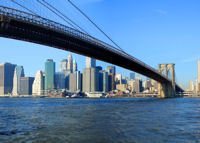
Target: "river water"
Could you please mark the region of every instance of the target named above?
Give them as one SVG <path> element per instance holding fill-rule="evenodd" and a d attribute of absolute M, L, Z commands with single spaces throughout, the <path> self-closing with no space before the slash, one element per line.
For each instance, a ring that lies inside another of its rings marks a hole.
<path fill-rule="evenodd" d="M 57 99 L 35 98 L 0 98 L 0 143 L 21 142 L 31 142 L 35 143 L 39 142 L 48 143 L 130 143 L 160 143 L 164 142 L 175 143 L 193 143 L 200 142 L 200 98 L 182 98 L 168 99 L 144 98 L 103 99 Z"/>

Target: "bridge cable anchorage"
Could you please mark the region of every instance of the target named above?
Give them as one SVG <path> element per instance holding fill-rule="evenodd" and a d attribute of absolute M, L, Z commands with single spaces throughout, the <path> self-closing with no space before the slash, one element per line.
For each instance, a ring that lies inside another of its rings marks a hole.
<path fill-rule="evenodd" d="M 24 9 L 25 9 L 35 15 L 39 17 L 40 17 L 40 16 L 28 8 L 13 0 L 10 1 L 21 7 Z"/>
<path fill-rule="evenodd" d="M 105 36 L 116 46 L 120 49 L 120 51 L 124 52 L 125 53 L 126 53 L 121 47 L 108 36 L 99 26 L 96 26 L 98 25 L 94 23 L 83 11 L 79 8 L 70 0 L 67 1 L 76 9 L 85 17 L 98 29 L 101 33 Z"/>
<path fill-rule="evenodd" d="M 57 16 L 63 20 L 75 29 L 78 30 L 76 27 L 64 18 L 61 16 L 56 12 L 46 5 L 39 0 L 36 1 L 38 2 L 52 12 Z"/>
<path fill-rule="evenodd" d="M 58 13 L 71 22 L 71 24 L 75 25 L 77 27 L 83 32 L 89 35 L 88 32 L 85 32 L 87 31 L 82 28 L 68 17 L 65 15 L 60 11 L 53 6 L 49 3 L 44 0 L 42 0 L 43 2 L 47 4 L 47 5 L 53 9 Z"/>

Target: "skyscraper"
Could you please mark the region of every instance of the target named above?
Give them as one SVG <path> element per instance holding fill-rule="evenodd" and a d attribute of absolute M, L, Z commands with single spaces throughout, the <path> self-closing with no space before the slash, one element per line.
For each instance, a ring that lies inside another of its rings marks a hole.
<path fill-rule="evenodd" d="M 99 91 L 99 70 L 98 70 L 95 68 L 85 68 L 83 72 L 83 91 L 86 92 L 92 92 Z"/>
<path fill-rule="evenodd" d="M 108 73 L 108 90 L 110 91 L 115 89 L 116 87 L 115 80 L 116 70 L 115 66 L 108 66 L 106 69 L 106 70 Z"/>
<path fill-rule="evenodd" d="M 55 62 L 51 59 L 47 59 L 47 61 L 45 63 L 45 90 L 50 90 L 54 89 L 54 82 L 55 68 Z"/>
<path fill-rule="evenodd" d="M 17 75 L 16 68 L 15 68 L 13 80 L 13 84 L 12 95 L 16 95 L 14 96 L 18 95 L 18 80 Z"/>
<path fill-rule="evenodd" d="M 130 80 L 134 80 L 135 78 L 135 74 L 136 73 L 132 72 L 130 74 Z"/>
<path fill-rule="evenodd" d="M 4 64 L 0 64 L 0 95 L 4 95 L 7 94 L 12 93 L 13 86 L 13 82 L 14 72 L 16 65 L 15 65 L 8 63 L 2 63 Z"/>
<path fill-rule="evenodd" d="M 81 75 L 80 71 L 76 71 L 78 72 L 71 73 L 69 76 L 69 90 L 72 91 L 79 91 L 77 90 L 81 91 L 82 89 L 82 73 Z"/>
<path fill-rule="evenodd" d="M 60 72 L 66 72 L 67 70 L 67 66 L 68 62 L 67 59 L 63 59 L 60 63 Z"/>
<path fill-rule="evenodd" d="M 71 73 L 73 72 L 73 59 L 71 53 L 69 53 L 67 66 L 67 70 Z"/>
<path fill-rule="evenodd" d="M 91 57 L 86 57 L 86 67 L 83 71 L 83 91 L 86 92 L 90 92 L 99 91 L 99 71 L 96 67 L 96 59 L 90 58 Z"/>
<path fill-rule="evenodd" d="M 86 68 L 95 68 L 96 66 L 96 59 L 90 58 L 91 57 L 86 57 Z"/>
<path fill-rule="evenodd" d="M 32 87 L 34 80 L 34 78 L 32 77 L 21 77 L 20 80 L 20 94 L 23 95 L 32 95 Z"/>
<path fill-rule="evenodd" d="M 13 87 L 12 94 L 15 95 L 19 95 L 20 93 L 20 78 L 25 76 L 24 73 L 24 71 L 23 66 L 16 66 L 15 69 L 13 81 Z"/>
<path fill-rule="evenodd" d="M 130 89 L 133 93 L 134 92 L 138 93 L 142 91 L 142 81 L 138 79 L 134 79 L 136 80 L 129 80 L 128 83 L 129 91 Z"/>
<path fill-rule="evenodd" d="M 42 71 L 38 71 L 36 74 L 35 79 L 33 83 L 32 90 L 32 94 L 35 95 L 43 95 L 44 85 L 43 75 Z"/>
<path fill-rule="evenodd" d="M 55 88 L 58 89 L 65 89 L 65 73 L 63 72 L 57 72 L 55 75 Z"/>
<path fill-rule="evenodd" d="M 108 91 L 109 91 L 115 90 L 116 86 L 115 88 L 115 81 L 114 74 L 112 73 L 108 73 Z"/>
<path fill-rule="evenodd" d="M 108 73 L 105 71 L 99 71 L 99 91 L 106 92 L 108 92 Z"/>
<path fill-rule="evenodd" d="M 77 65 L 76 60 L 73 60 L 73 73 L 77 71 Z"/>
<path fill-rule="evenodd" d="M 107 72 L 109 73 L 113 73 L 114 77 L 116 73 L 116 69 L 115 66 L 108 66 L 106 69 Z"/>

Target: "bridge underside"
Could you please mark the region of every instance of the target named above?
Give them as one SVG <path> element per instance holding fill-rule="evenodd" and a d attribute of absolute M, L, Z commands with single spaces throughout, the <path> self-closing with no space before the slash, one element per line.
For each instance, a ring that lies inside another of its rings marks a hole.
<path fill-rule="evenodd" d="M 97 45 L 93 43 L 91 43 L 86 40 L 80 39 L 75 36 L 56 30 L 43 26 L 21 20 L 15 19 L 11 17 L 7 17 L 2 15 L 0 15 L 0 36 L 3 37 L 26 41 L 44 45 L 54 47 L 60 49 L 69 51 L 86 56 L 87 56 L 119 66 L 141 74 L 151 78 L 159 82 L 160 83 L 170 83 L 170 81 L 168 81 L 160 75 L 153 70 L 149 68 L 145 68 L 145 63 L 144 65 L 127 57 L 115 52 L 113 52 L 105 47 L 102 47 Z"/>

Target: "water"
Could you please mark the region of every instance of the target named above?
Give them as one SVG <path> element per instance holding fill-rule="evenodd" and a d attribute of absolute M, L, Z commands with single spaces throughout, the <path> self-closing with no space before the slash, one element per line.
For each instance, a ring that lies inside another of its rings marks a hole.
<path fill-rule="evenodd" d="M 0 98 L 0 142 L 4 143 L 11 142 L 31 142 L 35 143 L 39 142 L 50 143 L 129 143 L 159 143 L 163 142 L 178 143 L 191 143 L 200 142 L 200 98 L 185 98 L 167 99 L 163 100 L 154 98 L 120 99 L 56 99 L 34 98 Z"/>

